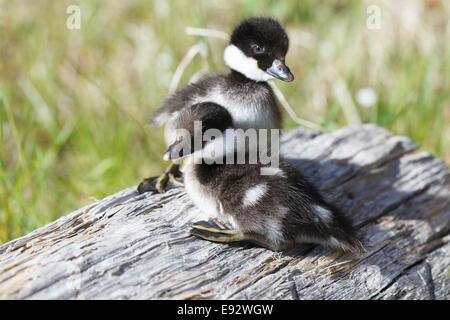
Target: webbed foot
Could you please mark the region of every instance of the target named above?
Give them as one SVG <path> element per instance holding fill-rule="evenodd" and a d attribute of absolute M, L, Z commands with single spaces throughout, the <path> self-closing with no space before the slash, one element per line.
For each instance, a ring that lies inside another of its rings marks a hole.
<path fill-rule="evenodd" d="M 274 251 L 281 251 L 287 249 L 291 246 L 289 243 L 275 244 L 260 234 L 252 233 L 243 233 L 238 230 L 230 229 L 225 226 L 219 221 L 215 219 L 207 221 L 200 221 L 193 224 L 192 227 L 191 234 L 202 239 L 214 242 L 230 243 L 235 242 L 251 242 Z"/>
<path fill-rule="evenodd" d="M 149 191 L 163 193 L 168 190 L 171 185 L 182 185 L 183 178 L 182 173 L 179 169 L 180 165 L 172 163 L 161 175 L 147 178 L 143 179 L 138 186 L 137 191 L 141 194 Z"/>

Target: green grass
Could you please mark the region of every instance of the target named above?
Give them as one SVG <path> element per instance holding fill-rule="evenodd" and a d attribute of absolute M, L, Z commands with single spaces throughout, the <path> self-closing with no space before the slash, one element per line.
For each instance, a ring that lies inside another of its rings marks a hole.
<path fill-rule="evenodd" d="M 378 102 L 373 108 L 356 107 L 363 121 L 376 123 L 398 134 L 409 136 L 425 150 L 450 162 L 450 95 L 449 4 L 444 1 L 434 1 L 419 7 L 419 24 L 403 28 L 400 8 L 382 6 L 382 30 L 371 30 L 365 28 L 366 11 L 361 1 L 218 1 L 170 2 L 136 1 L 0 1 L 0 243 L 16 238 L 69 212 L 121 189 L 137 184 L 141 178 L 159 172 L 165 165 L 161 158 L 164 146 L 162 129 L 144 126 L 149 116 L 164 100 L 174 71 L 188 49 L 199 40 L 209 45 L 207 61 L 213 73 L 226 70 L 222 60 L 224 41 L 216 39 L 201 39 L 183 34 L 186 26 L 204 27 L 229 31 L 241 18 L 258 15 L 272 16 L 281 20 L 292 37 L 287 62 L 296 77 L 294 84 L 277 83 L 299 116 L 333 130 L 349 124 L 332 89 L 337 76 L 344 80 L 353 99 L 360 88 L 371 87 L 377 92 Z M 66 29 L 66 6 L 77 3 L 81 8 L 81 30 Z M 186 84 L 191 76 L 206 63 L 197 57 L 186 70 L 180 85 Z M 285 115 L 284 128 L 288 129 L 298 126 Z M 425 2 L 410 1 L 411 7 Z"/>

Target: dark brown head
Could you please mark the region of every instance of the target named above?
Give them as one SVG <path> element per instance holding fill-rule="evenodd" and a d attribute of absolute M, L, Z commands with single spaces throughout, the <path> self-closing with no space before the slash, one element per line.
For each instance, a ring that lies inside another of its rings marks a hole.
<path fill-rule="evenodd" d="M 248 78 L 257 81 L 265 81 L 277 78 L 289 82 L 294 80 L 294 77 L 285 63 L 285 57 L 287 53 L 289 45 L 289 39 L 283 27 L 273 18 L 250 18 L 243 21 L 236 27 L 232 33 L 230 43 L 225 50 L 224 55 L 224 59 L 226 63 L 230 68 L 243 74 Z"/>
<path fill-rule="evenodd" d="M 231 116 L 227 110 L 219 105 L 207 102 L 193 105 L 184 109 L 180 114 L 175 121 L 176 133 L 176 140 L 169 147 L 164 156 L 164 160 L 172 160 L 181 158 L 200 150 L 211 140 L 225 132 L 226 129 L 231 128 L 233 124 Z"/>

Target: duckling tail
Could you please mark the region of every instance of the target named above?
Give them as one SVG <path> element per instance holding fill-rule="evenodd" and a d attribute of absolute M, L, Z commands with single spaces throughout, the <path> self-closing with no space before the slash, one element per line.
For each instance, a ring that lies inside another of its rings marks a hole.
<path fill-rule="evenodd" d="M 316 214 L 315 224 L 319 232 L 326 242 L 327 246 L 339 249 L 356 254 L 362 254 L 368 251 L 367 247 L 361 239 L 356 235 L 356 231 L 349 220 L 345 217 L 343 213 L 333 206 L 326 203 L 314 205 L 314 210 Z"/>
<path fill-rule="evenodd" d="M 356 254 L 361 255 L 367 252 L 368 250 L 367 246 L 358 238 L 355 236 L 350 236 L 346 235 L 345 239 L 340 239 L 336 237 L 332 237 L 334 241 L 332 241 L 331 246 L 336 247 L 343 250 L 343 251 L 350 252 Z"/>

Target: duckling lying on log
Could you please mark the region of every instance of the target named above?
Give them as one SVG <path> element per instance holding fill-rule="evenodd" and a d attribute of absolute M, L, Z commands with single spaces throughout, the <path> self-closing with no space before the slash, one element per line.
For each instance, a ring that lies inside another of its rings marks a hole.
<path fill-rule="evenodd" d="M 236 144 L 237 138 L 237 130 L 233 128 L 232 117 L 226 109 L 214 103 L 205 102 L 193 105 L 183 110 L 175 121 L 177 132 L 176 141 L 170 145 L 163 157 L 167 160 L 179 160 L 186 157 L 184 184 L 188 194 L 201 211 L 205 220 L 194 223 L 191 233 L 197 237 L 216 242 L 226 242 L 249 241 L 276 251 L 288 249 L 298 243 L 313 243 L 346 251 L 361 253 L 365 251 L 365 246 L 357 236 L 351 224 L 339 210 L 325 201 L 314 186 L 296 169 L 280 158 L 278 167 L 273 167 L 262 164 L 260 159 L 250 164 L 249 147 L 240 148 Z M 239 151 L 244 153 L 245 163 L 241 164 L 235 162 L 240 156 Z M 208 138 L 207 130 L 215 130 L 217 134 Z M 201 121 L 201 130 L 196 129 L 195 121 Z"/>

